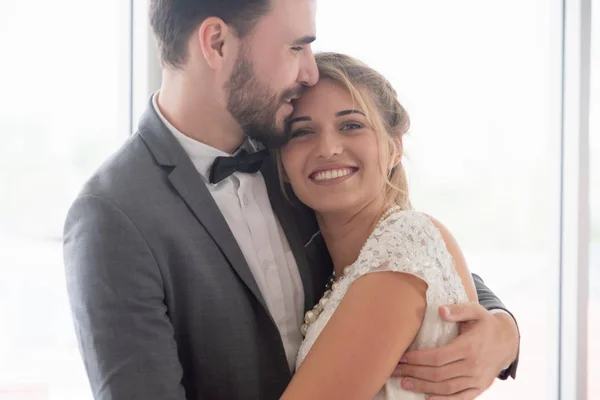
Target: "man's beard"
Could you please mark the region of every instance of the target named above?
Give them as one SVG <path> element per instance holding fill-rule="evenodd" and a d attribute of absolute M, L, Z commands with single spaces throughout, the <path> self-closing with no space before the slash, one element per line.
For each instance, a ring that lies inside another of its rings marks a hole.
<path fill-rule="evenodd" d="M 267 148 L 272 149 L 277 148 L 284 144 L 288 139 L 285 127 L 284 121 L 280 121 L 281 127 L 276 119 L 277 112 L 287 99 L 297 96 L 302 88 L 288 89 L 280 94 L 276 93 L 265 84 L 259 82 L 254 73 L 253 67 L 246 50 L 242 48 L 234 67 L 231 78 L 225 88 L 228 92 L 227 105 L 228 110 L 241 127 L 245 134 L 261 143 Z"/>

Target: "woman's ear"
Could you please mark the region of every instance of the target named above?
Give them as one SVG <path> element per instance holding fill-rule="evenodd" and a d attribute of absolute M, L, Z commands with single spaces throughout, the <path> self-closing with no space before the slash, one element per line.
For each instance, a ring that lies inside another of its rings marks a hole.
<path fill-rule="evenodd" d="M 403 151 L 402 141 L 401 138 L 394 138 L 392 142 L 393 144 L 392 152 L 389 163 L 388 168 L 390 170 L 391 170 L 397 166 L 400 162 L 402 157 Z"/>

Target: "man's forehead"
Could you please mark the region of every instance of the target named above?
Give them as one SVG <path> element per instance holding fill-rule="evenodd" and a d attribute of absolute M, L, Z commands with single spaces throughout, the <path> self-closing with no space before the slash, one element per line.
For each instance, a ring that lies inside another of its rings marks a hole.
<path fill-rule="evenodd" d="M 271 0 L 272 6 L 270 12 L 262 18 L 264 19 L 258 23 L 266 28 L 276 29 L 297 36 L 294 40 L 304 37 L 314 37 L 316 32 L 316 0 Z"/>

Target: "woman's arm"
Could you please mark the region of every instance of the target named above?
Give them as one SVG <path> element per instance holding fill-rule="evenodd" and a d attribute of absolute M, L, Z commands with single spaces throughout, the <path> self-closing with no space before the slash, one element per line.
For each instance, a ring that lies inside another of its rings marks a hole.
<path fill-rule="evenodd" d="M 416 276 L 404 273 L 386 271 L 364 275 L 357 279 L 351 286 L 284 393 L 281 399 L 327 399 L 372 398 L 390 377 L 400 358 L 416 336 L 422 322 L 426 307 L 426 296 L 427 284 Z"/>
<path fill-rule="evenodd" d="M 399 359 L 414 339 L 421 325 L 426 307 L 426 296 L 427 284 L 416 276 L 406 273 L 388 271 L 364 275 L 353 283 L 292 380 L 282 399 L 327 399 L 372 398 L 391 375 Z M 463 255 L 454 237 L 439 221 L 429 217 L 440 233 L 448 251 L 453 259 L 470 301 L 477 302 L 477 293 Z"/>

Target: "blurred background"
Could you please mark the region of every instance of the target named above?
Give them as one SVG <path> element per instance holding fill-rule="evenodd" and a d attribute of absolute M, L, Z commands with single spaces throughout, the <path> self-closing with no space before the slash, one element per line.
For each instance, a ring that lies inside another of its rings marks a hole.
<path fill-rule="evenodd" d="M 497 381 L 482 399 L 600 399 L 600 328 L 600 56 L 600 3 L 596 0 L 369 0 L 319 0 L 318 37 L 313 50 L 333 50 L 354 55 L 389 77 L 413 121 L 405 147 L 412 200 L 415 207 L 438 218 L 454 233 L 462 247 L 472 272 L 478 273 L 516 315 L 522 335 L 518 380 Z M 29 0 L 1 0 L 0 9 L 0 177 L 0 400 L 90 400 L 91 394 L 76 343 L 66 295 L 62 257 L 62 227 L 67 210 L 86 178 L 136 130 L 138 117 L 160 82 L 160 68 L 147 23 L 147 0 Z"/>

